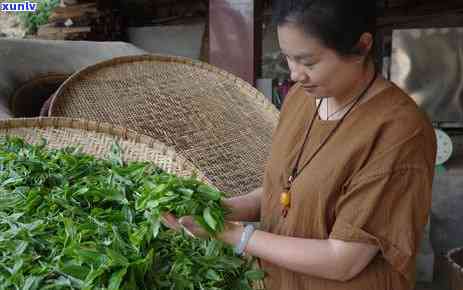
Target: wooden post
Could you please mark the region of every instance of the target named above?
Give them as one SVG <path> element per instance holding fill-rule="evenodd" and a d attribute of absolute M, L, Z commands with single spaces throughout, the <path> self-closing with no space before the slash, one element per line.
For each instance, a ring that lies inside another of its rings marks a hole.
<path fill-rule="evenodd" d="M 209 9 L 209 61 L 210 63 L 236 75 L 254 85 L 256 78 L 260 73 L 262 49 L 262 26 L 261 22 L 262 8 L 262 0 L 210 0 Z"/>

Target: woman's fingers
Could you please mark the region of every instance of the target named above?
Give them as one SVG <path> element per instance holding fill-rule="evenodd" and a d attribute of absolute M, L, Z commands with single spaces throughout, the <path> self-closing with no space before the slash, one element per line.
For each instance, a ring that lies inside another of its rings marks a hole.
<path fill-rule="evenodd" d="M 195 222 L 193 217 L 191 216 L 183 216 L 185 217 L 181 217 L 178 222 L 186 233 L 192 237 L 196 237 L 194 233 L 195 232 L 197 232 L 197 227 L 198 227 Z"/>
<path fill-rule="evenodd" d="M 161 216 L 161 220 L 164 225 L 172 229 L 176 230 L 180 230 L 182 227 L 182 226 L 174 215 L 170 213 L 163 213 Z"/>
<path fill-rule="evenodd" d="M 199 238 L 207 238 L 210 236 L 208 232 L 201 226 L 196 222 L 194 217 L 192 216 L 186 216 L 179 219 L 179 223 L 182 225 L 185 232 L 191 236 Z"/>
<path fill-rule="evenodd" d="M 193 237 L 203 237 L 205 238 L 209 236 L 205 230 L 197 224 L 193 216 L 185 216 L 178 219 L 173 214 L 166 212 L 161 215 L 161 222 L 167 227 L 176 231 L 180 231 L 182 230 L 190 236 Z"/>
<path fill-rule="evenodd" d="M 183 226 L 186 227 L 191 228 L 196 227 L 196 222 L 195 222 L 193 217 L 191 216 L 183 216 L 185 217 L 181 217 L 178 222 Z"/>

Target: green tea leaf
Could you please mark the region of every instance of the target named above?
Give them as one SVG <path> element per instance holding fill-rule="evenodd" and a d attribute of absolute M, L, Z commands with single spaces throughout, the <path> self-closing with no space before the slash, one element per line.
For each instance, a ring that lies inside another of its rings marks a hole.
<path fill-rule="evenodd" d="M 28 277 L 27 277 L 22 288 L 22 290 L 34 290 L 38 289 L 39 285 L 43 278 L 38 276 L 30 276 Z"/>
<path fill-rule="evenodd" d="M 127 268 L 125 268 L 113 273 L 111 276 L 109 283 L 108 290 L 119 290 L 124 277 L 125 276 L 127 272 Z"/>
<path fill-rule="evenodd" d="M 119 253 L 111 249 L 106 249 L 107 256 L 109 257 L 111 266 L 128 266 L 129 264 L 129 262 L 126 257 L 125 257 Z"/>
<path fill-rule="evenodd" d="M 215 201 L 221 200 L 220 199 L 221 197 L 221 193 L 220 192 L 213 189 L 206 185 L 200 185 L 198 188 L 198 192 L 202 193 L 206 195 L 208 199 Z"/>
<path fill-rule="evenodd" d="M 206 274 L 206 277 L 211 280 L 218 281 L 220 281 L 222 279 L 218 273 L 214 270 L 213 269 L 209 269 Z"/>
<path fill-rule="evenodd" d="M 203 217 L 207 224 L 214 230 L 216 230 L 217 223 L 213 217 L 212 218 L 211 211 L 211 210 L 208 206 L 204 211 L 203 213 Z"/>
<path fill-rule="evenodd" d="M 123 290 L 220 289 L 230 290 L 241 289 L 251 289 L 250 280 L 258 274 L 252 274 L 252 264 L 235 256 L 232 248 L 217 240 L 198 240 L 165 228 L 160 222 L 161 213 L 170 212 L 177 216 L 190 215 L 213 236 L 223 230 L 225 210 L 220 203 L 222 193 L 210 187 L 193 177 L 183 178 L 165 172 L 147 162 L 123 162 L 122 150 L 117 144 L 112 148 L 109 159 L 99 159 L 84 153 L 81 148 L 48 149 L 44 143 L 30 145 L 21 139 L 7 137 L 0 140 L 0 289 L 85 290 L 119 289 Z"/>

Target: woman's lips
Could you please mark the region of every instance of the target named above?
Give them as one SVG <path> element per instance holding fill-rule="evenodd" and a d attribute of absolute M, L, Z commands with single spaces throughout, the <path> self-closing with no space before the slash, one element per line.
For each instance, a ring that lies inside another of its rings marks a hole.
<path fill-rule="evenodd" d="M 312 91 L 313 90 L 318 87 L 315 85 L 303 85 L 303 88 L 306 90 Z"/>

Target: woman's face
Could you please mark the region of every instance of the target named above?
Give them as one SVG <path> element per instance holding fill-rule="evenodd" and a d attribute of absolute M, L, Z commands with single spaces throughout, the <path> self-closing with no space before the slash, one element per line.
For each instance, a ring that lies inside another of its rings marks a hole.
<path fill-rule="evenodd" d="M 293 81 L 301 82 L 305 90 L 311 95 L 318 97 L 347 97 L 355 86 L 359 81 L 363 71 L 363 65 L 364 57 L 357 56 L 345 57 L 341 57 L 332 49 L 326 47 L 317 39 L 306 34 L 300 27 L 293 24 L 278 25 L 278 34 L 279 42 L 282 53 L 286 58 Z"/>

